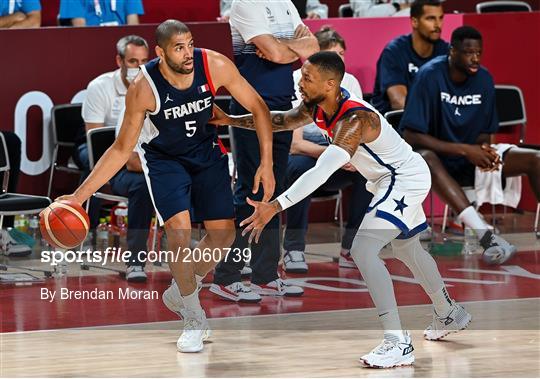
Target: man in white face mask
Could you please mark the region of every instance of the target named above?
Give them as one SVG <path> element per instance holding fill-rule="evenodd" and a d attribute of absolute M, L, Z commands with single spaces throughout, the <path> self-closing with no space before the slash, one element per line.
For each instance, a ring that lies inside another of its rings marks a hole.
<path fill-rule="evenodd" d="M 108 126 L 114 126 L 119 127 L 125 105 L 125 97 L 129 86 L 139 72 L 139 66 L 147 63 L 149 51 L 147 42 L 141 37 L 134 35 L 129 35 L 120 39 L 117 43 L 116 63 L 119 69 L 105 73 L 92 80 L 87 87 L 87 94 L 82 109 L 82 116 L 85 122 L 86 130 Z M 128 206 L 128 246 L 130 251 L 134 252 L 133 260 L 128 263 L 127 281 L 146 281 L 143 258 L 137 256 L 139 251 L 146 251 L 146 241 L 148 233 L 148 229 L 153 213 L 153 207 L 142 171 L 141 163 L 137 153 L 133 152 L 124 169 L 111 179 L 110 183 L 115 194 L 128 197 L 129 201 Z M 75 156 L 77 163 L 87 174 L 89 170 L 88 153 L 86 143 L 82 143 L 77 148 Z M 90 216 L 92 227 L 96 227 L 99 217 L 99 204 L 96 200 L 91 202 Z"/>

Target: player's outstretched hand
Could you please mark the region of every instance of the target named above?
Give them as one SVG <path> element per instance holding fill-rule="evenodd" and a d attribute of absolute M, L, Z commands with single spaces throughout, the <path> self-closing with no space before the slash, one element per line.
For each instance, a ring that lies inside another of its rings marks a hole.
<path fill-rule="evenodd" d="M 275 187 L 275 180 L 272 165 L 262 163 L 258 168 L 254 178 L 254 185 L 252 191 L 253 194 L 256 194 L 259 190 L 259 185 L 262 184 L 263 186 L 264 193 L 262 201 L 265 202 L 269 201 L 272 197 L 274 193 Z"/>
<path fill-rule="evenodd" d="M 250 244 L 254 239 L 256 243 L 258 243 L 260 235 L 265 226 L 279 211 L 272 203 L 262 202 L 255 201 L 247 198 L 247 203 L 255 208 L 253 214 L 249 217 L 241 222 L 240 225 L 242 227 L 247 225 L 242 232 L 242 236 L 244 236 L 248 233 L 250 233 L 248 240 Z"/>

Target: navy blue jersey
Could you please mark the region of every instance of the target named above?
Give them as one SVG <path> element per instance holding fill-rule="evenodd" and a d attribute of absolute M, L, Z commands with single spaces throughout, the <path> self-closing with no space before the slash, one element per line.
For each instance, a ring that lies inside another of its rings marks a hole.
<path fill-rule="evenodd" d="M 396 38 L 386 45 L 377 63 L 377 69 L 372 101 L 371 101 L 378 111 L 383 114 L 391 110 L 389 99 L 387 95 L 388 88 L 395 85 L 403 85 L 410 89 L 416 74 L 421 67 L 432 59 L 442 55 L 447 55 L 449 51 L 449 47 L 448 43 L 442 40 L 435 41 L 433 53 L 430 57 L 424 58 L 419 56 L 413 48 L 412 41 L 412 34 L 400 36 Z"/>
<path fill-rule="evenodd" d="M 493 134 L 498 128 L 498 119 L 495 106 L 495 90 L 493 80 L 489 72 L 482 66 L 475 75 L 471 76 L 463 83 L 457 84 L 450 79 L 449 72 L 449 64 L 446 56 L 441 56 L 433 60 L 420 69 L 410 90 L 405 109 L 400 125 L 400 130 L 407 129 L 431 135 L 438 139 L 450 142 L 475 144 L 480 134 Z M 449 161 L 464 162 L 464 158 L 454 157 L 447 157 Z"/>
<path fill-rule="evenodd" d="M 206 52 L 202 49 L 194 49 L 194 77 L 192 85 L 184 90 L 180 90 L 171 85 L 163 76 L 159 70 L 159 57 L 142 66 L 144 75 L 151 85 L 156 101 L 156 109 L 148 114 L 149 122 L 145 122 L 140 138 L 141 147 L 146 151 L 178 158 L 187 163 L 197 164 L 211 160 L 214 155 L 213 150 L 217 145 L 217 128 L 207 123 L 212 116 L 215 91 L 208 69 Z"/>

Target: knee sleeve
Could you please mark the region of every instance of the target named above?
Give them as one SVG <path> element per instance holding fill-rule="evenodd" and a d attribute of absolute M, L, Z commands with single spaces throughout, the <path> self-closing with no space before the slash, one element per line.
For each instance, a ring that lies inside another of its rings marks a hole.
<path fill-rule="evenodd" d="M 380 251 L 383 247 L 401 232 L 396 229 L 394 230 L 384 230 L 379 232 L 372 230 L 359 230 L 355 238 L 350 252 L 362 275 L 363 280 L 365 281 L 372 299 L 379 313 L 379 314 L 397 309 L 391 277 L 383 262 L 378 255 Z"/>
<path fill-rule="evenodd" d="M 443 281 L 433 257 L 422 247 L 418 236 L 405 240 L 393 240 L 392 245 L 394 256 L 404 263 L 411 271 L 414 277 L 423 287 L 427 294 L 432 294 L 442 289 L 444 285 Z"/>

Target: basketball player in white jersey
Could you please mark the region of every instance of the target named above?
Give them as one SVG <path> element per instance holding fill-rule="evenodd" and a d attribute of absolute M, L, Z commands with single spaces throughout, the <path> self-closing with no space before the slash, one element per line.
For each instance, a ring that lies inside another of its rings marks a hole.
<path fill-rule="evenodd" d="M 340 86 L 345 70 L 343 61 L 334 52 L 320 52 L 311 56 L 302 66 L 302 77 L 299 85 L 303 101 L 297 108 L 284 112 L 271 112 L 274 131 L 294 129 L 314 121 L 323 133 L 332 143 L 318 159 L 315 167 L 303 174 L 291 187 L 270 203 L 247 200 L 255 209 L 252 216 L 243 221 L 244 234 L 251 233 L 249 239 L 257 241 L 262 229 L 274 215 L 297 203 L 321 186 L 332 174 L 349 162 L 368 180 L 367 188 L 375 195 L 353 243 L 351 254 L 360 270 L 375 304 L 384 330 L 384 341 L 368 354 L 361 357 L 361 362 L 369 367 L 384 368 L 413 364 L 414 360 L 412 343 L 408 332 L 402 329 L 390 275 L 378 254 L 385 245 L 391 242 L 394 256 L 405 263 L 430 297 L 434 306 L 433 321 L 423 334 L 427 340 L 437 340 L 467 327 L 472 317 L 449 297 L 434 260 L 421 246 L 418 234 L 428 226 L 421 204 L 430 190 L 431 181 L 428 166 L 370 104 L 352 97 Z M 214 123 L 253 128 L 252 116 L 229 116 L 216 109 Z"/>
<path fill-rule="evenodd" d="M 197 247 L 200 251 L 229 248 L 235 239 L 234 213 L 227 156 L 220 151 L 215 127 L 206 125 L 212 116 L 212 106 L 216 91 L 224 86 L 242 106 L 255 114 L 260 148 L 261 163 L 253 181 L 255 194 L 262 182 L 264 189 L 264 199 L 269 200 L 274 192 L 275 182 L 272 167 L 272 137 L 269 112 L 263 100 L 241 75 L 233 63 L 222 54 L 208 50 L 195 48 L 192 34 L 186 25 L 176 20 L 167 20 L 156 28 L 156 59 L 141 67 L 141 71 L 127 90 L 125 112 L 119 135 L 113 144 L 104 154 L 86 180 L 73 194 L 59 197 L 82 204 L 106 183 L 124 166 L 136 145 L 159 221 L 164 225 L 168 239 L 168 249 L 175 254 L 167 259 L 175 282 L 162 296 L 168 308 L 184 318 L 184 329 L 177 343 L 178 351 L 189 353 L 203 351 L 203 340 L 208 338 L 210 329 L 198 297 L 202 279 L 218 262 L 197 259 L 189 253 L 192 218 L 203 222 L 207 233 Z"/>

